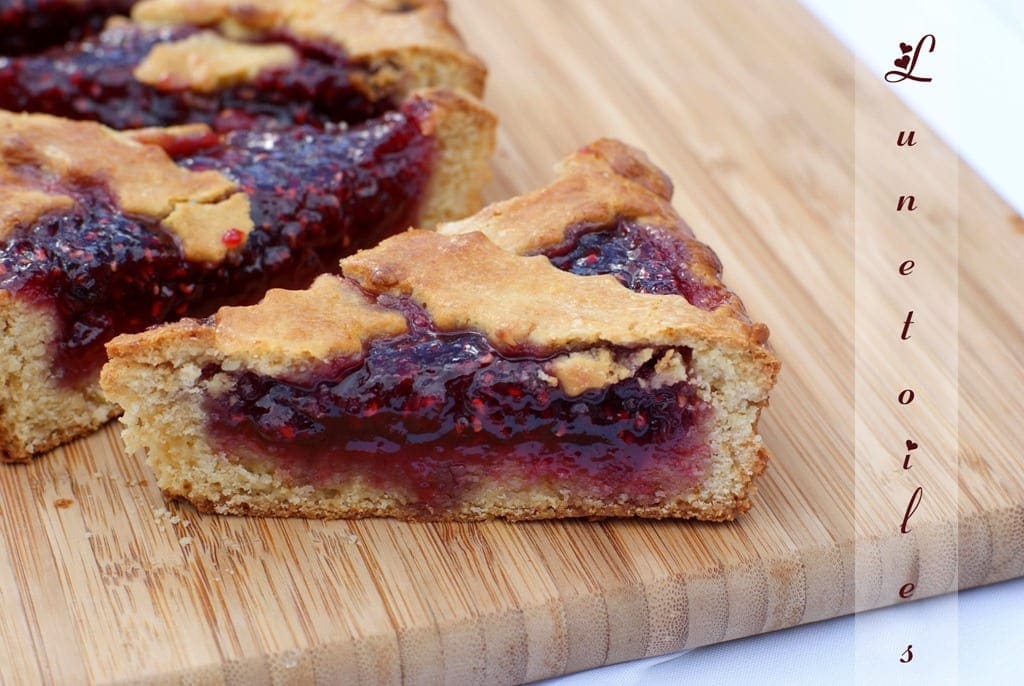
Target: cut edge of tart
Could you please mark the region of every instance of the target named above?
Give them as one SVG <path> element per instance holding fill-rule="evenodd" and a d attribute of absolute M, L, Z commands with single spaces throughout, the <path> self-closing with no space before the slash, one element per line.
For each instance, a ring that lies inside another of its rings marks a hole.
<path fill-rule="evenodd" d="M 209 131 L 200 125 L 119 133 L 92 122 L 76 122 L 43 115 L 0 113 L 0 199 L 0 240 L 11 239 L 21 229 L 82 204 L 81 186 L 98 183 L 128 217 L 149 217 L 173 238 L 183 253 L 217 260 L 243 249 L 252 227 L 249 198 L 221 172 L 186 170 L 173 162 L 164 150 L 202 139 Z M 0 461 L 19 462 L 92 431 L 121 411 L 101 393 L 97 371 L 62 381 L 54 374 L 55 347 L 59 340 L 61 325 L 56 304 L 0 287 L 0 431 Z M 428 226 L 470 213 L 481 205 L 481 189 L 489 177 L 488 159 L 494 145 L 496 118 L 472 97 L 443 90 L 426 89 L 412 93 L 405 109 L 431 147 L 425 183 L 407 218 L 394 231 L 413 223 Z M 70 179 L 72 196 L 63 193 L 60 178 Z"/>
<path fill-rule="evenodd" d="M 342 261 L 342 276 L 322 276 L 307 291 L 271 291 L 258 306 L 225 308 L 206 320 L 191 319 L 111 341 L 101 381 L 106 392 L 125 408 L 123 437 L 128 450 L 145 450 L 162 491 L 206 512 L 326 518 L 384 516 L 413 520 L 535 519 L 583 516 L 691 517 L 717 521 L 732 519 L 749 508 L 754 479 L 769 460 L 756 426 L 780 365 L 766 345 L 767 327 L 749 321 L 738 298 L 720 282 L 718 258 L 688 230 L 668 203 L 672 185 L 641 153 L 615 141 L 601 140 L 564 161 L 554 184 L 433 232 L 410 230 Z M 663 253 L 679 258 L 664 275 L 657 264 L 623 264 L 620 255 Z M 564 256 L 592 244 L 567 266 Z"/>
<path fill-rule="evenodd" d="M 48 311 L 16 298 L 8 291 L 0 290 L 0 377 L 3 381 L 0 387 L 0 460 L 7 462 L 24 462 L 41 453 L 94 430 L 117 415 L 120 409 L 105 400 L 96 380 L 73 388 L 66 388 L 51 381 L 51 342 L 58 335 L 55 317 Z"/>

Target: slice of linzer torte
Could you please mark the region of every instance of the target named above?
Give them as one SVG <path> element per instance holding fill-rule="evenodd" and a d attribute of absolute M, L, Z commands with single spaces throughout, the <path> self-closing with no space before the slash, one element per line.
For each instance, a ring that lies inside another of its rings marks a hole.
<path fill-rule="evenodd" d="M 124 407 L 124 441 L 130 450 L 145 450 L 166 496 L 187 499 L 204 512 L 324 518 L 386 516 L 415 520 L 533 519 L 586 516 L 691 517 L 707 520 L 729 520 L 748 509 L 752 483 L 769 459 L 756 427 L 780 366 L 766 345 L 767 327 L 750 322 L 738 297 L 720 282 L 720 264 L 711 249 L 698 242 L 670 205 L 671 183 L 643 154 L 615 141 L 601 140 L 564 160 L 555 183 L 434 231 L 410 230 L 343 260 L 341 275 L 322 276 L 306 291 L 273 290 L 256 306 L 223 308 L 207 319 L 191 319 L 113 340 L 101 382 L 109 397 Z"/>

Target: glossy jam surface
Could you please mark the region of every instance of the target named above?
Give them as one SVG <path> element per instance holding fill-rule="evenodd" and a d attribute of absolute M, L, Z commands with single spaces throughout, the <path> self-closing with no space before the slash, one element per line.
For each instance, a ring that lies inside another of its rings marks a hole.
<path fill-rule="evenodd" d="M 0 0 L 0 55 L 12 55 L 41 51 L 50 46 L 69 40 L 76 40 L 100 29 L 107 16 L 127 13 L 136 0 Z"/>
<path fill-rule="evenodd" d="M 428 177 L 433 141 L 421 133 L 417 120 L 425 113 L 416 111 L 421 103 L 411 102 L 404 113 L 392 113 L 345 131 L 329 126 L 324 130 L 299 126 L 282 130 L 235 130 L 223 136 L 220 144 L 177 159 L 180 165 L 195 170 L 219 170 L 236 182 L 250 198 L 251 214 L 255 227 L 238 256 L 221 270 L 211 287 L 253 301 L 263 294 L 266 282 L 280 287 L 305 288 L 317 274 L 336 271 L 341 256 L 371 245 L 408 226 Z M 246 293 L 249 283 L 256 287 Z"/>
<path fill-rule="evenodd" d="M 693 305 L 709 311 L 720 305 L 729 294 L 725 289 L 706 285 L 689 270 L 691 256 L 685 244 L 656 227 L 647 226 L 628 220 L 621 220 L 611 227 L 585 228 L 570 233 L 566 243 L 543 252 L 555 267 L 580 275 L 612 274 L 630 290 L 646 293 L 682 295 Z"/>
<path fill-rule="evenodd" d="M 206 400 L 210 432 L 218 446 L 234 455 L 269 455 L 294 481 L 328 487 L 358 475 L 380 488 L 403 493 L 427 513 L 452 506 L 480 480 L 502 480 L 509 488 L 564 487 L 605 501 L 627 492 L 633 504 L 656 503 L 666 482 L 694 484 L 706 462 L 705 433 L 709 409 L 695 397 L 693 388 L 683 382 L 655 389 L 643 387 L 654 366 L 612 386 L 571 397 L 549 383 L 540 358 L 499 354 L 478 332 L 441 333 L 433 329 L 427 316 L 406 301 L 391 304 L 405 313 L 411 325 L 408 333 L 372 343 L 364 359 L 354 364 L 340 361 L 303 379 L 277 379 L 245 371 L 226 373 L 213 366 L 203 371 L 206 378 L 227 373 L 232 391 Z"/>
<path fill-rule="evenodd" d="M 120 129 L 202 122 L 222 130 L 252 123 L 252 119 L 315 125 L 338 121 L 359 122 L 380 115 L 394 106 L 390 101 L 373 101 L 352 82 L 350 64 L 341 53 L 326 47 L 290 41 L 299 53 L 298 63 L 286 69 L 264 70 L 251 82 L 207 94 L 185 90 L 161 90 L 137 81 L 131 73 L 156 44 L 183 39 L 197 30 L 190 27 L 142 28 L 131 23 L 110 26 L 98 35 L 35 55 L 0 59 L 0 108 L 16 111 L 42 112 L 77 119 L 97 120 L 113 128 Z"/>
<path fill-rule="evenodd" d="M 173 238 L 157 227 L 123 215 L 103 188 L 60 186 L 52 189 L 75 197 L 76 209 L 49 215 L 31 226 L 17 229 L 0 246 L 0 287 L 57 309 L 61 324 L 60 342 L 54 353 L 54 374 L 69 384 L 94 374 L 106 357 L 102 345 L 113 336 L 186 315 L 203 316 L 221 304 L 254 302 L 271 286 L 304 287 L 319 273 L 335 270 L 339 256 L 405 228 L 426 181 L 433 143 L 420 132 L 415 102 L 403 113 L 393 113 L 346 131 L 335 127 L 237 131 L 194 144 L 209 147 L 177 150 L 177 163 L 196 169 L 217 169 L 233 179 L 249 195 L 255 228 L 243 245 L 218 266 L 186 262 Z M 240 237 L 226 232 L 223 241 L 240 245 Z"/>
<path fill-rule="evenodd" d="M 109 195 L 97 190 L 83 190 L 76 193 L 80 209 L 54 215 L 11 237 L 0 248 L 0 288 L 16 291 L 20 297 L 55 306 L 61 326 L 60 341 L 54 355 L 53 374 L 64 382 L 72 385 L 85 375 L 94 373 L 105 360 L 103 345 L 115 332 L 139 330 L 155 322 L 163 321 L 186 312 L 190 292 L 195 290 L 199 277 L 198 269 L 184 262 L 171 236 L 126 217 L 116 209 Z"/>

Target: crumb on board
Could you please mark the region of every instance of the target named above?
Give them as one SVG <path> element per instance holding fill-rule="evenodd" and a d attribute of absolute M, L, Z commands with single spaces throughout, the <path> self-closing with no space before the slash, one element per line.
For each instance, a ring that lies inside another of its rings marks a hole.
<path fill-rule="evenodd" d="M 153 508 L 154 522 L 158 524 L 165 521 L 170 524 L 175 526 L 179 525 L 184 528 L 190 527 L 193 523 L 179 515 L 171 513 L 167 508 L 163 507 L 158 508 Z"/>

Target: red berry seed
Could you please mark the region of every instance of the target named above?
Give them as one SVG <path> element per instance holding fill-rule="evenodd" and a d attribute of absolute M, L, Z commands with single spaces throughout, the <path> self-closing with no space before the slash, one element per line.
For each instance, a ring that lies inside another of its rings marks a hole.
<path fill-rule="evenodd" d="M 236 228 L 231 228 L 224 232 L 221 238 L 222 243 L 229 249 L 237 247 L 242 243 L 245 237 L 242 231 Z"/>

